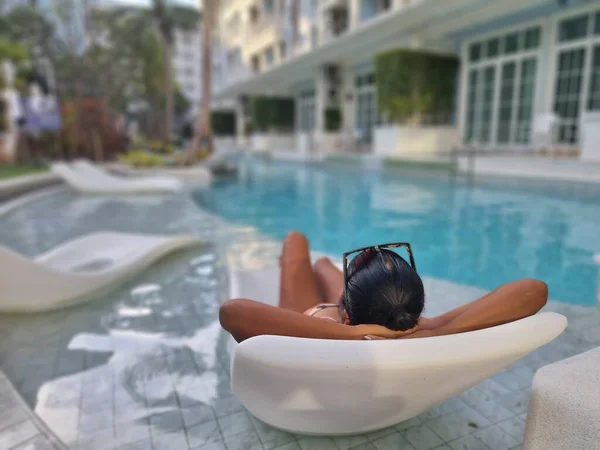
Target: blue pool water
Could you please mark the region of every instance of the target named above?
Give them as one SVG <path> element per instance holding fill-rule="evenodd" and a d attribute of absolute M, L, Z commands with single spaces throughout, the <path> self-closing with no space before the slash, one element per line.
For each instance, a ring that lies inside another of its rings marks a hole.
<path fill-rule="evenodd" d="M 426 175 L 394 171 L 367 171 L 352 167 L 320 167 L 252 160 L 241 161 L 238 178 L 220 182 L 208 190 L 196 193 L 195 198 L 204 207 L 234 223 L 254 226 L 265 234 L 281 240 L 293 228 L 309 236 L 312 249 L 336 255 L 357 247 L 392 241 L 408 241 L 412 244 L 418 269 L 421 274 L 490 289 L 502 283 L 524 277 L 540 278 L 549 284 L 551 298 L 572 303 L 591 305 L 595 303 L 597 271 L 593 259 L 594 253 L 600 251 L 600 194 L 590 188 L 569 186 L 497 185 L 479 183 L 472 187 L 461 181 L 453 183 L 446 172 Z"/>

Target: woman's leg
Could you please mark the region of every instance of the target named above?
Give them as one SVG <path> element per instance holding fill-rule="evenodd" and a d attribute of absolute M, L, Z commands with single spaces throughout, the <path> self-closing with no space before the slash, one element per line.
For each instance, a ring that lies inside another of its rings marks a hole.
<path fill-rule="evenodd" d="M 309 245 L 305 236 L 297 232 L 290 232 L 285 239 L 280 260 L 281 273 L 280 296 L 279 306 L 283 308 L 293 310 L 301 313 L 323 301 L 318 288 L 317 281 L 311 265 Z"/>
<path fill-rule="evenodd" d="M 329 258 L 323 257 L 317 260 L 313 267 L 319 288 L 325 303 L 333 303 L 337 304 L 340 302 L 343 291 L 343 272 L 334 265 Z"/>

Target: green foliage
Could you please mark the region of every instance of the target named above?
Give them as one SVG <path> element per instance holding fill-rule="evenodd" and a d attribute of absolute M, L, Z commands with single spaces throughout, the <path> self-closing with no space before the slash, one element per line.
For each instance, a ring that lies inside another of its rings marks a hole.
<path fill-rule="evenodd" d="M 147 139 L 140 137 L 135 139 L 133 143 L 133 147 L 134 147 L 131 151 L 145 152 L 149 154 L 155 154 L 170 155 L 176 152 L 177 149 L 175 145 L 171 144 L 166 144 L 164 141 L 156 139 Z"/>
<path fill-rule="evenodd" d="M 419 123 L 434 122 L 447 120 L 452 111 L 455 94 L 455 82 L 458 65 L 458 59 L 452 56 L 447 56 L 412 50 L 399 49 L 382 53 L 376 56 L 375 62 L 379 108 L 381 113 L 391 121 L 397 123 L 408 122 Z"/>
<path fill-rule="evenodd" d="M 324 114 L 324 118 L 325 130 L 329 132 L 338 132 L 341 127 L 342 117 L 340 109 L 335 107 L 330 107 L 325 109 Z"/>
<path fill-rule="evenodd" d="M 223 110 L 215 110 L 211 112 L 211 124 L 213 132 L 217 136 L 234 136 L 236 133 L 236 116 L 233 111 Z"/>
<path fill-rule="evenodd" d="M 286 132 L 293 130 L 295 122 L 295 105 L 292 99 L 280 97 L 254 97 L 250 99 L 251 105 L 251 111 L 253 130 L 261 132 L 266 132 L 272 130 Z"/>
<path fill-rule="evenodd" d="M 131 150 L 125 154 L 119 155 L 119 162 L 128 165 L 135 167 L 152 167 L 161 166 L 165 165 L 165 159 L 162 155 L 153 154 L 148 152 L 143 149 L 134 149 L 136 150 Z"/>
<path fill-rule="evenodd" d="M 16 42 L 5 39 L 0 39 L 0 61 L 6 60 L 10 61 L 14 63 L 20 63 L 25 61 L 29 59 L 29 51 L 26 45 L 21 44 Z"/>
<path fill-rule="evenodd" d="M 32 165 L 20 165 L 4 164 L 0 164 L 0 179 L 4 179 L 9 178 L 30 174 L 42 172 L 46 171 L 48 169 L 44 166 Z"/>

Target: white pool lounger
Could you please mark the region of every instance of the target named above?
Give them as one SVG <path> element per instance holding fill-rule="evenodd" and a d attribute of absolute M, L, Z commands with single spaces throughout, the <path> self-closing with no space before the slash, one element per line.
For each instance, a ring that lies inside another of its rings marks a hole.
<path fill-rule="evenodd" d="M 323 340 L 274 336 L 258 336 L 238 344 L 232 339 L 229 347 L 232 358 L 231 380 L 232 390 L 249 411 L 263 421 L 275 427 L 296 433 L 318 435 L 341 435 L 362 433 L 387 427 L 411 418 L 466 390 L 555 338 L 566 328 L 567 320 L 560 314 L 545 312 L 515 322 L 483 330 L 447 336 L 404 340 L 358 341 Z M 231 274 L 231 294 L 233 298 L 244 297 L 276 305 L 279 291 L 279 268 L 254 271 L 236 271 Z"/>
<path fill-rule="evenodd" d="M 104 232 L 91 234 L 68 242 L 42 255 L 29 259 L 6 248 L 0 246 L 0 312 L 29 313 L 52 310 L 82 302 L 97 294 L 122 282 L 137 274 L 165 255 L 179 249 L 199 245 L 200 241 L 195 236 L 155 236 Z"/>
<path fill-rule="evenodd" d="M 142 194 L 173 193 L 183 191 L 183 182 L 174 178 L 164 177 L 127 178 L 114 176 L 95 166 L 88 162 L 80 161 L 70 166 L 64 163 L 56 163 L 52 165 L 52 172 L 59 176 L 66 182 L 78 191 L 88 194 Z"/>

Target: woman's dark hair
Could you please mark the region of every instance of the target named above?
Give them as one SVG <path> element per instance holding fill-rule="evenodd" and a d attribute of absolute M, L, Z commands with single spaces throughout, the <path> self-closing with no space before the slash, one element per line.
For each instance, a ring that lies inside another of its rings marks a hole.
<path fill-rule="evenodd" d="M 417 324 L 424 307 L 424 288 L 421 278 L 411 266 L 400 256 L 392 251 L 383 249 L 379 251 L 363 252 L 356 256 L 348 265 L 346 292 L 342 299 L 342 305 L 349 317 L 351 325 L 366 324 L 378 324 L 393 330 L 402 331 L 409 330 Z"/>

